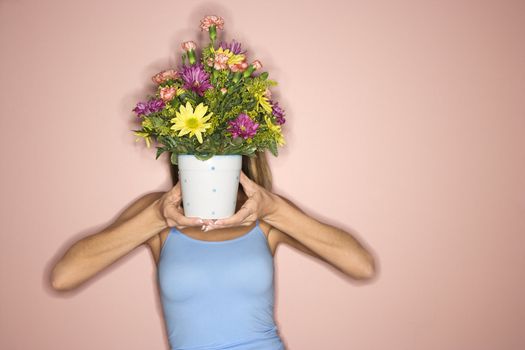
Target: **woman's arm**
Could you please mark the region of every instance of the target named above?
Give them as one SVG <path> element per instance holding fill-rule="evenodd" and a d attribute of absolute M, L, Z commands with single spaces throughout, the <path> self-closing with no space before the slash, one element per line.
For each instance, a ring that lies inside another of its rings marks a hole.
<path fill-rule="evenodd" d="M 51 276 L 51 284 L 55 290 L 72 290 L 108 266 L 140 245 L 146 242 L 160 231 L 168 226 L 161 214 L 158 201 L 164 192 L 156 192 L 144 195 L 127 208 L 115 221 L 103 230 L 81 239 L 71 246 L 53 268 Z"/>
<path fill-rule="evenodd" d="M 357 279 L 367 279 L 372 278 L 375 272 L 375 264 L 372 256 L 351 234 L 336 227 L 321 222 L 309 216 L 289 200 L 279 195 L 272 194 L 273 201 L 271 212 L 263 219 L 277 230 L 288 235 L 295 240 L 287 240 L 291 242 L 295 241 L 298 249 L 305 247 L 314 252 L 312 255 L 316 256 L 327 262 L 351 277 Z"/>

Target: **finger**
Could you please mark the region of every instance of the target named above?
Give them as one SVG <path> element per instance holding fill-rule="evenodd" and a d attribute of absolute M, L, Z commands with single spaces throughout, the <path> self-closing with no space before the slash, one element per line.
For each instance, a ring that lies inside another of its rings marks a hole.
<path fill-rule="evenodd" d="M 245 173 L 241 168 L 240 175 L 240 180 L 244 182 L 251 181 L 251 180 Z"/>
<path fill-rule="evenodd" d="M 235 226 L 239 225 L 244 222 L 246 218 L 250 216 L 252 212 L 246 205 L 243 205 L 235 214 L 227 218 L 217 220 L 215 223 L 216 226 Z"/>
<path fill-rule="evenodd" d="M 172 207 L 166 209 L 166 214 L 165 216 L 173 225 L 181 227 L 192 226 L 200 226 L 203 224 L 203 220 L 198 217 L 188 217 L 182 214 L 182 211 L 176 208 Z"/>
<path fill-rule="evenodd" d="M 214 223 L 214 219 L 203 219 L 205 225 L 209 225 Z"/>
<path fill-rule="evenodd" d="M 182 228 L 187 227 L 200 227 L 203 225 L 203 221 L 201 221 L 201 219 L 197 217 L 192 217 L 180 216 L 177 220 L 176 226 L 177 225 Z"/>
<path fill-rule="evenodd" d="M 240 179 L 239 177 L 240 182 L 244 189 L 247 186 L 249 186 L 251 181 L 247 175 L 241 170 L 240 175 Z"/>
<path fill-rule="evenodd" d="M 255 192 L 257 184 L 253 181 L 241 170 L 240 175 L 240 183 L 245 193 L 249 196 Z"/>
<path fill-rule="evenodd" d="M 170 192 L 176 195 L 180 195 L 181 193 L 181 187 L 180 182 L 177 182 L 175 186 L 173 186 Z"/>

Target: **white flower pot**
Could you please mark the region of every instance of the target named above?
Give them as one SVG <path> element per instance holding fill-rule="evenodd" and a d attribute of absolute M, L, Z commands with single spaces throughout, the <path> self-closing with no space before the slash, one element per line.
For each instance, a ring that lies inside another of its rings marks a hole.
<path fill-rule="evenodd" d="M 184 215 L 188 217 L 199 217 L 205 219 L 214 219 L 225 218 L 231 216 L 235 213 L 239 184 L 239 178 L 242 166 L 242 155 L 215 155 L 204 161 L 200 160 L 193 155 L 178 155 L 179 179 L 181 183 L 181 187 Z"/>

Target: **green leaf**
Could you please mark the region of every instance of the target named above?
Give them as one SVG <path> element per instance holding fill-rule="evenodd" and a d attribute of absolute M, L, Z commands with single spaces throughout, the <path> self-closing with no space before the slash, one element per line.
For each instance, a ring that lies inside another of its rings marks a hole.
<path fill-rule="evenodd" d="M 274 141 L 270 142 L 269 147 L 270 152 L 276 157 L 278 156 L 278 152 L 277 148 L 276 143 L 277 142 Z"/>
<path fill-rule="evenodd" d="M 173 146 L 173 151 L 177 153 L 185 153 L 185 152 L 182 145 L 178 144 L 174 147 Z"/>
<path fill-rule="evenodd" d="M 210 159 L 214 154 L 204 154 L 206 155 L 200 154 L 195 154 L 195 156 L 197 159 L 205 161 L 206 160 Z"/>
<path fill-rule="evenodd" d="M 232 144 L 236 146 L 238 146 L 242 145 L 243 141 L 243 138 L 241 137 L 234 137 L 232 140 Z"/>
<path fill-rule="evenodd" d="M 167 150 L 163 147 L 156 147 L 157 149 L 156 158 L 154 159 L 158 159 L 162 153 L 166 151 Z"/>
<path fill-rule="evenodd" d="M 170 159 L 171 163 L 175 165 L 179 164 L 177 163 L 177 159 L 178 161 L 177 155 L 178 157 L 177 153 L 173 152 L 172 153 Z"/>
<path fill-rule="evenodd" d="M 163 145 L 167 146 L 168 149 L 173 149 L 175 145 L 172 138 L 169 137 L 159 136 L 159 140 Z"/>

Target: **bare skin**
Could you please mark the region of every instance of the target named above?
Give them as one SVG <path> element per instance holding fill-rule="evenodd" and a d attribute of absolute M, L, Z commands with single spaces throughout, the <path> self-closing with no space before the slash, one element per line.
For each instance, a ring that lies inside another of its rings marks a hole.
<path fill-rule="evenodd" d="M 203 238 L 202 233 L 203 224 L 208 220 L 200 222 L 199 218 L 191 218 L 184 216 L 181 202 L 182 196 L 179 182 L 170 191 L 149 193 L 141 197 L 130 205 L 109 225 L 100 231 L 85 237 L 74 243 L 64 254 L 55 265 L 50 276 L 53 288 L 57 290 L 73 290 L 119 259 L 141 245 L 147 244 L 150 248 L 156 264 L 158 263 L 161 247 L 171 227 L 175 227 L 188 235 L 197 239 L 208 240 L 223 240 L 238 236 L 247 230 L 243 226 L 215 234 L 207 234 Z M 241 207 L 246 197 L 239 190 L 237 209 Z M 265 226 L 265 234 L 270 227 Z M 261 228 L 265 225 L 261 221 Z"/>
<path fill-rule="evenodd" d="M 207 224 L 211 224 L 214 220 L 208 220 L 204 219 L 204 224 L 196 227 L 177 228 L 179 231 L 192 238 L 204 241 L 218 241 L 234 239 L 243 235 L 252 230 L 255 225 L 255 222 L 248 224 L 250 228 L 242 227 L 248 225 L 238 225 L 225 229 L 216 230 L 216 233 L 210 233 L 205 231 Z M 148 244 L 156 264 L 158 264 L 161 250 L 164 243 L 170 231 L 171 227 L 167 227 L 156 236 L 149 240 Z M 271 226 L 262 219 L 259 221 L 260 227 L 267 239 L 272 256 L 275 254 L 278 242 L 275 235 L 269 236 Z M 235 212 L 239 211 L 246 201 L 247 197 L 241 188 L 238 192 L 236 207 Z M 158 192 L 158 196 L 162 196 L 163 192 Z"/>
<path fill-rule="evenodd" d="M 375 273 L 373 256 L 349 233 L 338 228 L 318 221 L 305 213 L 289 200 L 281 196 L 268 191 L 251 180 L 241 170 L 240 183 L 236 213 L 229 218 L 214 221 L 184 216 L 181 204 L 182 195 L 179 181 L 170 191 L 148 193 L 129 205 L 116 220 L 104 229 L 81 239 L 73 244 L 55 265 L 51 274 L 51 284 L 55 290 L 73 290 L 131 251 L 144 244 L 149 246 L 156 264 L 158 264 L 161 249 L 172 226 L 192 238 L 208 241 L 217 241 L 233 239 L 245 234 L 253 228 L 256 220 L 259 219 L 260 227 L 267 239 L 272 256 L 280 243 L 285 243 L 298 250 L 324 261 L 354 279 L 371 279 Z"/>

